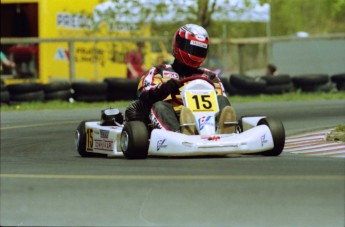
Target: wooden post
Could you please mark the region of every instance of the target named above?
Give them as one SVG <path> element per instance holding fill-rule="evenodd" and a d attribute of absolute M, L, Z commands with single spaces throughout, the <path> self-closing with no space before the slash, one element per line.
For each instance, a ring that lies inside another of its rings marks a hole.
<path fill-rule="evenodd" d="M 76 77 L 75 72 L 75 58 L 74 45 L 74 41 L 68 41 L 69 58 L 69 78 L 70 82 L 71 82 L 75 81 Z"/>

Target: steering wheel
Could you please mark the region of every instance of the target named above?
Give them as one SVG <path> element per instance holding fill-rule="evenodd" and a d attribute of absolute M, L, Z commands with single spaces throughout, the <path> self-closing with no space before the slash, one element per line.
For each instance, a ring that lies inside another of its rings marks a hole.
<path fill-rule="evenodd" d="M 182 85 L 188 82 L 193 80 L 200 79 L 205 81 L 212 85 L 214 87 L 215 87 L 214 82 L 209 79 L 209 78 L 202 76 L 189 76 L 191 77 L 187 77 L 180 80 L 179 81 Z M 182 100 L 176 97 L 177 94 L 171 94 L 172 100 L 176 103 L 180 105 L 184 105 L 183 104 Z"/>

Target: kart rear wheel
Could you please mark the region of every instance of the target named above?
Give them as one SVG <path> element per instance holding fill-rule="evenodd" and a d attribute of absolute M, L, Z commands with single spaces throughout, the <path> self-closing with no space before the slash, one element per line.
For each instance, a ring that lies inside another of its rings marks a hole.
<path fill-rule="evenodd" d="M 127 159 L 146 159 L 148 155 L 149 137 L 148 129 L 144 123 L 140 121 L 128 121 L 124 126 L 123 130 L 121 134 L 121 149 L 124 155 Z"/>
<path fill-rule="evenodd" d="M 102 154 L 86 152 L 86 140 L 85 123 L 88 121 L 82 121 L 77 128 L 76 132 L 75 133 L 75 145 L 80 156 L 83 157 L 104 157 L 108 156 L 106 154 Z"/>
<path fill-rule="evenodd" d="M 271 132 L 273 139 L 274 146 L 272 150 L 265 151 L 261 153 L 262 155 L 267 156 L 276 156 L 280 155 L 283 150 L 285 143 L 285 130 L 283 125 L 281 121 L 269 118 L 263 118 L 259 120 L 258 125 L 264 125 L 268 126 Z"/>

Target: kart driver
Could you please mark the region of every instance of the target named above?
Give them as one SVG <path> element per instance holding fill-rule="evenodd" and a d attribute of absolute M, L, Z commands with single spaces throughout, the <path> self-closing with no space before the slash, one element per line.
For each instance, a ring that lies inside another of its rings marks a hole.
<path fill-rule="evenodd" d="M 197 134 L 195 120 L 191 110 L 173 101 L 171 94 L 180 94 L 180 89 L 183 85 L 179 80 L 192 76 L 201 76 L 206 77 L 214 83 L 217 94 L 217 98 L 220 112 L 216 115 L 216 121 L 218 125 L 217 133 L 221 134 L 234 132 L 236 126 L 223 124 L 226 122 L 232 122 L 236 121 L 236 114 L 224 92 L 224 88 L 220 80 L 215 73 L 208 69 L 200 67 L 206 59 L 209 46 L 209 37 L 207 32 L 203 27 L 193 24 L 186 24 L 177 30 L 173 38 L 173 51 L 174 61 L 171 65 L 167 64 L 158 65 L 153 67 L 142 76 L 138 86 L 138 95 L 139 99 L 131 104 L 126 110 L 125 117 L 127 121 L 136 120 L 140 120 L 146 123 L 152 122 L 152 128 L 159 128 L 191 135 Z"/>

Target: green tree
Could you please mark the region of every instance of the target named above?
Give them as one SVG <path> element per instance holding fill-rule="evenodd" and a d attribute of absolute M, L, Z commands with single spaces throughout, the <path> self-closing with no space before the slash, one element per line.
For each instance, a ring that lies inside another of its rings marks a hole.
<path fill-rule="evenodd" d="M 272 35 L 275 36 L 285 36 L 294 34 L 299 31 L 305 31 L 311 34 L 324 34 L 341 32 L 345 32 L 345 0 L 261 0 L 260 3 L 269 3 L 271 7 L 271 22 L 270 20 Z"/>
<path fill-rule="evenodd" d="M 229 11 L 240 13 L 251 7 L 253 4 L 253 0 L 246 0 L 238 1 L 230 5 L 231 0 L 190 0 L 170 1 L 168 5 L 163 1 L 138 0 L 130 1 L 112 0 L 110 5 L 107 3 L 109 7 L 97 11 L 95 15 L 95 21 L 98 22 L 102 21 L 113 25 L 117 23 L 123 23 L 127 20 L 131 22 L 135 22 L 139 24 L 148 23 L 152 24 L 154 26 L 161 24 L 167 25 L 168 24 L 172 25 L 188 23 L 196 23 L 207 29 L 214 25 L 212 17 L 215 13 L 222 16 L 229 14 Z M 172 12 L 174 12 L 173 19 L 172 21 L 161 21 L 164 16 L 168 15 Z"/>

